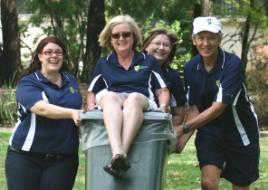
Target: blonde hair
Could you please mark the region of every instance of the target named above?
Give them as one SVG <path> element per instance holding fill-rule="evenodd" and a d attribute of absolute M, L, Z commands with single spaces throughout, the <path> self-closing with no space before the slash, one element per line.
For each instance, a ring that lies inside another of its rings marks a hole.
<path fill-rule="evenodd" d="M 135 47 L 141 45 L 142 41 L 142 37 L 140 29 L 138 26 L 138 25 L 132 17 L 128 15 L 119 15 L 114 17 L 105 25 L 105 26 L 101 33 L 100 33 L 98 41 L 100 46 L 110 48 L 108 49 L 113 50 L 113 48 L 110 41 L 111 39 L 111 37 L 112 29 L 117 25 L 124 23 L 128 24 L 132 33 L 134 40 L 133 48 L 137 48 Z"/>

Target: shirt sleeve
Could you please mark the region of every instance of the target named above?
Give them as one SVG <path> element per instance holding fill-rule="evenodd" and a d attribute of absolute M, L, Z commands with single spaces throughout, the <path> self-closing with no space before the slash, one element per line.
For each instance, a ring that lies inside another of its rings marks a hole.
<path fill-rule="evenodd" d="M 105 80 L 104 80 L 101 67 L 101 60 L 98 60 L 94 69 L 91 81 L 89 86 L 88 91 L 92 92 L 96 94 L 97 93 L 103 89 L 106 88 Z"/>
<path fill-rule="evenodd" d="M 184 106 L 186 102 L 186 100 L 184 88 L 182 81 L 179 75 L 179 73 L 174 70 L 170 73 L 170 81 L 171 99 L 171 106 L 173 107 L 177 107 Z"/>
<path fill-rule="evenodd" d="M 26 109 L 28 110 L 37 102 L 45 99 L 44 95 L 43 90 L 35 81 L 31 80 L 26 76 L 26 77 L 21 80 L 18 85 L 16 91 L 16 97 L 17 103 L 21 105 Z"/>
<path fill-rule="evenodd" d="M 160 65 L 158 64 L 154 61 L 152 67 L 152 76 L 151 74 L 152 78 L 151 83 L 153 89 L 165 88 L 167 87 L 162 73 Z"/>
<path fill-rule="evenodd" d="M 220 80 L 219 86 L 219 90 L 216 97 L 215 96 L 215 101 L 220 102 L 222 102 L 226 104 L 231 104 L 239 92 L 242 88 L 244 80 L 244 69 L 240 59 L 236 59 L 232 61 L 231 64 L 226 65 L 224 69 L 223 74 Z"/>

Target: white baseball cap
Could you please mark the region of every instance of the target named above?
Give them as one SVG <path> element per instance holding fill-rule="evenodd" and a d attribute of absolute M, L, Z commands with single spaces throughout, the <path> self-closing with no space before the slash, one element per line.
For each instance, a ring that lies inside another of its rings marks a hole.
<path fill-rule="evenodd" d="M 193 26 L 193 34 L 198 34 L 200 32 L 204 31 L 208 31 L 214 33 L 219 33 L 221 30 L 221 24 L 220 19 L 219 21 L 216 17 L 212 17 L 208 16 L 210 17 L 198 17 L 194 19 Z"/>

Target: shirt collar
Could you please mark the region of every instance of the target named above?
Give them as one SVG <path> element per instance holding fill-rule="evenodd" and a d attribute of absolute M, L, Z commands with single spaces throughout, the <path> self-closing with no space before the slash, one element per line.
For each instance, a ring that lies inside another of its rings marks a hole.
<path fill-rule="evenodd" d="M 143 59 L 144 61 L 146 57 L 145 53 L 141 52 L 134 51 L 134 54 L 133 59 L 131 65 L 132 68 L 134 65 L 138 65 Z M 119 64 L 118 61 L 116 52 L 113 52 L 113 53 L 107 56 L 106 59 L 108 63 Z"/>
<path fill-rule="evenodd" d="M 35 74 L 35 76 L 39 82 L 43 82 L 42 81 L 46 83 L 51 83 L 40 71 L 36 71 Z M 63 86 L 68 83 L 70 82 L 70 78 L 69 77 L 66 73 L 62 72 L 61 71 L 62 81 L 62 86 Z"/>

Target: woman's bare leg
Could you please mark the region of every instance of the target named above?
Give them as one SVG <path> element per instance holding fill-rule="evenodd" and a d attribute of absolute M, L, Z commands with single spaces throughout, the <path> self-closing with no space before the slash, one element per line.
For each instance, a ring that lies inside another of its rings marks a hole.
<path fill-rule="evenodd" d="M 103 115 L 105 127 L 106 127 L 109 139 L 111 146 L 113 158 L 116 154 L 125 154 L 122 144 L 122 140 L 121 135 L 122 135 L 123 117 L 123 110 L 122 112 L 123 101 L 118 94 L 117 94 L 113 92 L 107 92 L 103 97 L 101 100 L 101 106 L 103 110 Z"/>
<path fill-rule="evenodd" d="M 137 93 L 131 93 L 128 97 L 126 101 L 125 99 L 123 110 L 123 125 L 122 142 L 124 150 L 127 153 L 131 144 L 136 136 L 142 124 L 143 120 L 143 111 L 147 109 L 149 105 L 147 100 L 146 97 L 141 94 Z"/>

